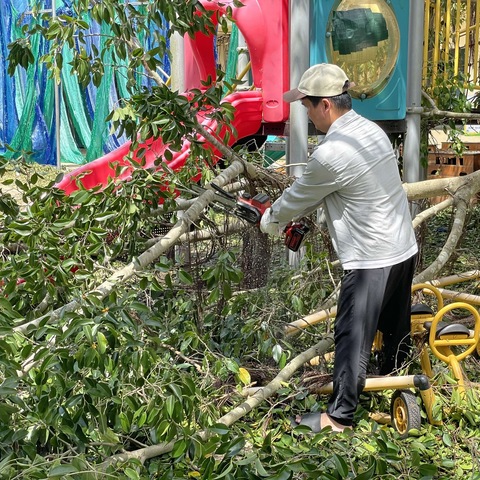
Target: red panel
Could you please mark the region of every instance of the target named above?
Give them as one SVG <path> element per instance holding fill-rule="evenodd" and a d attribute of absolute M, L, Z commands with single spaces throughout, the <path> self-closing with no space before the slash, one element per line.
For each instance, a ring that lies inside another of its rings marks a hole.
<path fill-rule="evenodd" d="M 263 106 L 263 121 L 268 122 L 282 122 L 287 120 L 289 115 L 289 106 L 283 100 L 283 94 L 289 87 L 288 34 L 288 0 L 243 0 L 244 7 L 233 7 L 233 0 L 201 0 L 206 9 L 213 11 L 219 14 L 225 13 L 226 6 L 231 5 L 236 24 L 244 37 L 250 53 L 254 86 L 262 90 L 264 99 Z M 203 34 L 197 34 L 193 40 L 189 37 L 185 37 L 185 84 L 187 89 L 196 88 L 201 88 L 201 80 L 206 80 L 210 76 L 215 80 L 215 63 L 213 45 L 213 36 L 207 36 Z"/>

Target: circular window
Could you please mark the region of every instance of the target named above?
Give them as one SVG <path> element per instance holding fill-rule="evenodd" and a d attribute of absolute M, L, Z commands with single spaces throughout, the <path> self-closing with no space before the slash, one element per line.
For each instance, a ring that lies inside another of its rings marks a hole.
<path fill-rule="evenodd" d="M 355 85 L 350 91 L 353 97 L 360 99 L 370 98 L 377 94 L 384 88 L 393 72 L 398 56 L 400 41 L 399 27 L 393 11 L 386 1 L 382 0 L 371 1 L 351 0 L 338 0 L 332 9 L 327 25 L 326 42 L 326 49 L 329 62 L 340 66 Z"/>

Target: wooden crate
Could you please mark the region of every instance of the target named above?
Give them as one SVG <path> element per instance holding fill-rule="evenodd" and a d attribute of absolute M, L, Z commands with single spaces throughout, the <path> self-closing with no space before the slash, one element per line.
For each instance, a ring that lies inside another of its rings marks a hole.
<path fill-rule="evenodd" d="M 435 147 L 429 148 L 428 159 L 428 179 L 457 177 L 467 175 L 480 169 L 480 144 L 470 144 L 471 148 L 465 151 L 460 157 L 453 150 L 443 149 L 438 151 Z M 448 196 L 440 196 L 429 199 L 434 205 L 448 198 Z M 451 146 L 448 144 L 442 144 L 442 147 Z"/>
<path fill-rule="evenodd" d="M 437 152 L 430 152 L 428 155 L 428 174 L 431 175 L 445 177 L 453 177 L 465 175 L 472 173 L 480 168 L 480 151 L 464 153 L 462 156 L 458 156 L 452 151 L 439 151 Z"/>

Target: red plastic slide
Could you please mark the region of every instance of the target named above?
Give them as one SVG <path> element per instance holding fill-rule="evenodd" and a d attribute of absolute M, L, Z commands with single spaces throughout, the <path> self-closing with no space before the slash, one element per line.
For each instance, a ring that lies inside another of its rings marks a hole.
<path fill-rule="evenodd" d="M 126 158 L 130 153 L 131 142 L 127 142 L 120 147 L 100 158 L 76 169 L 66 175 L 56 186 L 64 191 L 67 195 L 78 189 L 80 183 L 87 189 L 99 186 L 106 186 L 110 178 L 124 180 L 130 176 L 133 168 L 131 164 Z M 225 97 L 223 101 L 231 103 L 235 108 L 234 119 L 232 123 L 239 135 L 235 138 L 231 135 L 227 145 L 232 145 L 235 141 L 258 132 L 262 121 L 262 108 L 263 100 L 262 93 L 258 91 L 235 92 Z M 160 138 L 142 145 L 146 150 L 141 168 L 153 168 L 157 159 L 162 156 L 167 147 Z M 185 141 L 180 151 L 173 153 L 173 157 L 169 162 L 162 160 L 170 169 L 177 171 L 183 167 L 190 153 L 190 141 Z M 213 133 L 217 127 L 217 123 L 207 118 L 201 123 Z M 126 166 L 120 177 L 115 174 L 115 170 L 117 166 Z M 219 139 L 223 141 L 227 128 L 223 128 L 220 133 Z M 133 152 L 132 157 L 134 161 L 140 161 Z M 221 156 L 214 148 L 214 154 Z M 208 143 L 205 148 L 212 148 Z M 161 168 L 161 165 L 155 168 Z"/>
<path fill-rule="evenodd" d="M 228 146 L 245 137 L 258 133 L 263 123 L 284 123 L 289 117 L 289 105 L 283 101 L 282 94 L 289 88 L 288 49 L 288 12 L 289 0 L 243 0 L 241 7 L 235 7 L 235 0 L 201 0 L 204 7 L 211 12 L 214 23 L 218 22 L 218 16 L 226 14 L 227 7 L 232 8 L 232 15 L 245 39 L 250 53 L 254 90 L 230 94 L 223 100 L 235 106 L 236 110 L 233 125 L 238 133 L 238 137 L 229 139 Z M 130 153 L 131 143 L 127 143 L 106 155 L 73 171 L 56 185 L 68 194 L 78 189 L 78 182 L 86 188 L 106 185 L 110 178 L 126 179 L 130 176 L 133 166 L 125 159 L 129 154 L 144 168 L 155 167 L 155 161 L 162 156 L 167 147 L 160 138 L 150 140 L 140 147 L 147 149 L 142 165 L 134 153 Z M 202 82 L 209 77 L 214 81 L 216 77 L 216 64 L 214 56 L 214 34 L 208 35 L 198 33 L 192 38 L 185 36 L 185 87 L 187 91 L 194 88 L 202 88 Z M 174 153 L 172 160 L 165 163 L 174 171 L 183 168 L 190 151 L 190 143 L 186 140 L 180 152 Z M 215 122 L 206 119 L 202 124 L 213 132 L 217 126 Z M 118 178 L 115 172 L 117 166 L 127 167 Z M 224 140 L 226 127 L 220 133 L 219 139 Z M 205 148 L 213 148 L 205 142 Z"/>

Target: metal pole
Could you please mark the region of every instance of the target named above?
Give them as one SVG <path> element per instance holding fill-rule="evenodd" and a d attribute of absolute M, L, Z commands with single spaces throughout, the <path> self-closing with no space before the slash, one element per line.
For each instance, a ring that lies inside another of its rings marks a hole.
<path fill-rule="evenodd" d="M 244 37 L 241 31 L 239 29 L 238 34 L 238 45 L 237 49 L 238 53 L 237 68 L 237 77 L 239 77 L 242 72 L 244 72 L 249 62 L 249 56 L 246 42 Z M 242 87 L 249 86 L 250 82 L 248 80 L 248 76 L 246 76 L 246 80 Z"/>
<path fill-rule="evenodd" d="M 172 53 L 171 74 L 171 87 L 173 91 L 177 91 L 181 93 L 185 92 L 185 81 L 184 77 L 185 73 L 184 62 L 184 39 L 177 31 L 172 35 L 170 44 Z"/>
<path fill-rule="evenodd" d="M 291 88 L 297 87 L 302 75 L 310 66 L 310 52 L 309 48 L 310 39 L 309 35 L 310 15 L 310 0 L 290 0 L 290 30 L 289 37 L 290 59 L 289 63 L 290 73 L 290 84 Z M 299 101 L 290 104 L 289 134 L 287 141 L 287 146 L 286 159 L 287 165 L 298 163 L 305 163 L 308 155 L 308 118 L 305 109 Z M 297 253 L 289 251 L 289 261 L 290 265 L 297 265 L 303 253 L 301 248 Z M 304 167 L 300 166 L 293 166 L 289 168 L 289 174 L 297 177 L 301 175 Z"/>
<path fill-rule="evenodd" d="M 57 83 L 54 77 L 54 94 L 55 116 L 55 133 L 56 155 L 56 164 L 57 168 L 61 169 L 61 162 L 60 139 L 60 100 L 61 102 L 60 93 L 60 83 Z M 56 0 L 52 0 L 51 9 L 52 7 L 52 19 L 56 19 Z"/>
<path fill-rule="evenodd" d="M 407 88 L 406 97 L 407 103 L 406 126 L 406 132 L 404 154 L 404 176 L 403 180 L 408 183 L 416 182 L 425 179 L 425 171 L 421 168 L 420 161 L 420 125 L 422 109 L 422 80 L 423 58 L 423 49 L 421 48 L 423 41 L 424 19 L 424 3 L 417 0 L 410 0 L 409 38 L 408 57 Z"/>
<path fill-rule="evenodd" d="M 302 75 L 310 66 L 309 44 L 310 0 L 291 0 L 290 5 L 290 33 L 289 37 L 290 55 L 290 87 L 293 88 L 297 87 Z M 305 109 L 300 102 L 293 102 L 290 106 L 289 133 L 287 145 L 287 164 L 294 163 L 304 163 L 308 154 L 308 118 Z M 300 176 L 304 168 L 299 166 L 293 166 L 288 170 L 291 175 Z"/>

